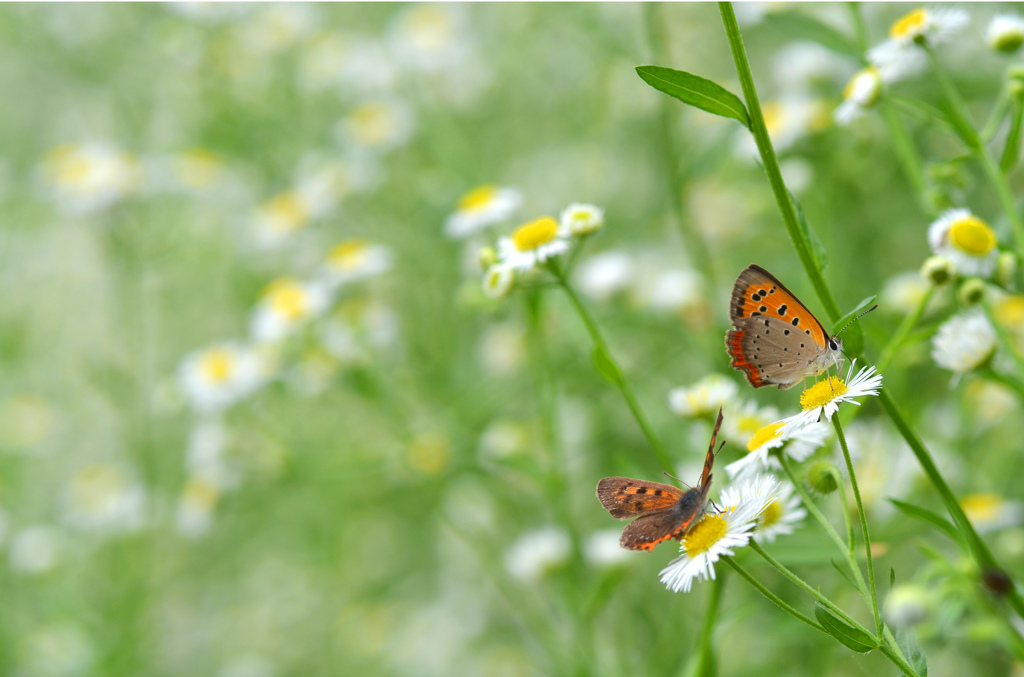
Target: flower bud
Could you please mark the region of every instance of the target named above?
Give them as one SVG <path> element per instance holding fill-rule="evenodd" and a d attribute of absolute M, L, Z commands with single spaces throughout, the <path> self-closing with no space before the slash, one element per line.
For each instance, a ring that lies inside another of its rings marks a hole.
<path fill-rule="evenodd" d="M 1012 284 L 1017 271 L 1018 263 L 1016 255 L 1011 252 L 1003 252 L 998 255 L 995 275 L 995 279 L 998 284 L 1005 288 L 1009 288 Z"/>
<path fill-rule="evenodd" d="M 839 488 L 841 481 L 841 477 L 839 472 L 835 465 L 827 461 L 818 461 L 810 467 L 807 478 L 812 489 L 819 494 L 826 495 L 833 493 Z"/>
<path fill-rule="evenodd" d="M 962 305 L 969 307 L 978 304 L 984 299 L 985 293 L 985 285 L 984 281 L 978 278 L 969 278 L 962 283 L 958 291 L 958 296 Z"/>
<path fill-rule="evenodd" d="M 491 246 L 484 246 L 479 250 L 478 257 L 478 262 L 482 271 L 486 271 L 497 262 L 497 254 L 495 248 Z"/>
<path fill-rule="evenodd" d="M 922 267 L 921 272 L 924 277 L 930 281 L 933 285 L 940 286 L 949 282 L 955 277 L 956 271 L 953 262 L 944 257 L 938 256 L 933 256 L 926 260 Z"/>

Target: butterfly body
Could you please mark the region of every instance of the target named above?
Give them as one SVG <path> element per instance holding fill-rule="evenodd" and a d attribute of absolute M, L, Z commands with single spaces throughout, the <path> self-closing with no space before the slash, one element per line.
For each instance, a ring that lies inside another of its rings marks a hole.
<path fill-rule="evenodd" d="M 751 265 L 740 274 L 734 286 L 730 303 L 730 317 L 733 327 L 726 335 L 726 347 L 735 369 L 743 371 L 752 387 L 775 385 L 780 389 L 791 388 L 808 377 L 816 377 L 833 365 L 842 366 L 842 340 L 831 337 L 814 315 L 776 278 L 759 266 Z"/>
<path fill-rule="evenodd" d="M 619 543 L 625 549 L 651 551 L 658 544 L 670 538 L 680 540 L 702 514 L 707 504 L 711 483 L 715 441 L 723 418 L 720 411 L 716 424 L 700 481 L 695 488 L 684 490 L 671 485 L 623 477 L 605 477 L 598 483 L 597 497 L 612 516 L 618 519 L 638 518 L 625 527 Z"/>

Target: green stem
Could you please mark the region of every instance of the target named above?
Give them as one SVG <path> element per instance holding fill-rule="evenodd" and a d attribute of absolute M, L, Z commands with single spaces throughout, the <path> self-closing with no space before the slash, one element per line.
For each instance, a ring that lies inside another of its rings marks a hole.
<path fill-rule="evenodd" d="M 552 265 L 550 268 L 557 278 L 585 326 L 596 350 L 601 352 L 614 369 L 615 375 L 614 381 L 654 452 L 660 465 L 670 473 L 675 471 L 672 461 L 665 448 L 648 421 L 630 385 L 618 364 L 614 359 L 598 327 L 587 309 L 571 285 L 557 265 Z"/>
<path fill-rule="evenodd" d="M 939 472 L 929 452 L 920 439 L 910 427 L 887 389 L 882 389 L 879 394 L 880 403 L 914 454 L 928 478 L 938 491 L 954 523 L 965 537 L 973 557 L 982 570 L 991 569 L 1006 573 L 996 561 L 990 550 L 974 529 L 952 491 Z M 1006 597 L 1018 616 L 1024 619 L 1024 601 L 1014 585 Z"/>
<path fill-rule="evenodd" d="M 738 573 L 765 597 L 774 603 L 781 609 L 808 625 L 828 635 L 826 630 L 816 621 L 800 612 L 777 596 L 761 583 L 749 572 L 735 561 L 733 557 L 726 556 L 721 559 Z"/>
<path fill-rule="evenodd" d="M 663 152 L 663 163 L 673 217 L 686 245 L 690 261 L 699 268 L 711 288 L 716 288 L 716 279 L 713 263 L 706 241 L 696 227 L 692 219 L 687 218 L 683 203 L 681 192 L 684 180 L 679 164 L 678 144 L 674 128 L 675 102 L 668 97 L 660 97 L 661 148 Z M 655 63 L 668 65 L 670 59 L 663 27 L 667 25 L 660 2 L 647 2 L 644 6 L 645 29 Z"/>
<path fill-rule="evenodd" d="M 1008 88 L 1005 84 L 1000 90 L 996 103 L 988 120 L 980 133 L 982 143 L 989 143 L 994 137 L 1010 108 L 1011 101 L 1008 90 Z"/>
<path fill-rule="evenodd" d="M 726 577 L 723 571 L 712 583 L 711 595 L 705 613 L 704 623 L 699 641 L 699 664 L 695 674 L 699 675 L 712 674 L 709 669 L 714 663 L 712 640 L 713 632 L 724 590 Z"/>
<path fill-rule="evenodd" d="M 933 296 L 936 287 L 930 284 L 928 289 L 913 311 L 906 316 L 881 352 L 881 356 L 876 366 L 879 373 L 884 373 L 900 348 L 901 348 L 907 337 L 920 320 Z"/>
<path fill-rule="evenodd" d="M 847 496 L 846 498 L 845 487 L 842 483 L 838 486 L 838 492 L 840 496 L 843 510 L 844 520 L 846 526 L 848 550 L 847 555 L 851 562 L 855 562 L 855 544 L 852 523 L 849 510 Z"/>
<path fill-rule="evenodd" d="M 832 420 L 836 431 L 849 473 L 851 484 L 858 510 L 865 546 L 872 611 L 873 611 L 876 630 L 876 637 L 883 642 L 882 631 L 882 624 L 878 606 L 870 538 L 866 517 L 854 469 L 845 436 L 838 416 L 833 416 Z"/>
<path fill-rule="evenodd" d="M 813 256 L 811 248 L 801 232 L 796 213 L 783 179 L 779 164 L 767 130 L 750 67 L 732 5 L 728 2 L 720 2 L 719 7 L 748 110 L 751 131 L 758 147 L 762 162 L 783 217 L 790 238 L 819 298 L 829 317 L 834 323 L 841 315 L 835 301 Z"/>
<path fill-rule="evenodd" d="M 951 107 L 951 112 L 956 120 L 958 130 L 965 137 L 965 141 L 981 162 L 984 171 L 993 185 L 1003 210 L 1010 224 L 1017 247 L 1018 254 L 1024 257 L 1024 225 L 1005 176 L 986 145 L 981 140 L 968 116 L 966 105 L 952 81 L 931 49 L 926 46 L 924 48 L 936 77 Z"/>

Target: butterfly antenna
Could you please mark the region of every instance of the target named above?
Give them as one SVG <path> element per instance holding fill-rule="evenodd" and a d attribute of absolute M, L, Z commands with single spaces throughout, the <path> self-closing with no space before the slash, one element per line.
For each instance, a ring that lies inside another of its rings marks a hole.
<path fill-rule="evenodd" d="M 667 472 L 663 472 L 664 475 L 674 480 L 685 487 L 690 488 L 688 484 L 679 479 Z"/>
<path fill-rule="evenodd" d="M 852 319 L 837 332 L 833 338 L 837 337 L 847 328 L 862 317 L 867 314 L 878 308 L 878 304 L 875 304 L 870 308 L 864 311 Z"/>

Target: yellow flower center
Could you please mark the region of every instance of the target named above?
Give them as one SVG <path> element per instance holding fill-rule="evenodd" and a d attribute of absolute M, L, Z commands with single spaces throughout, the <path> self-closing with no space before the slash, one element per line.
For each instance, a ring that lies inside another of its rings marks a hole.
<path fill-rule="evenodd" d="M 688 555 L 692 558 L 707 551 L 715 544 L 723 538 L 727 531 L 728 523 L 720 514 L 708 514 L 688 531 L 684 537 L 683 544 Z"/>
<path fill-rule="evenodd" d="M 218 489 L 213 483 L 208 480 L 196 478 L 192 478 L 187 483 L 183 492 L 183 501 L 190 506 L 202 510 L 210 510 L 215 504 L 219 495 Z"/>
<path fill-rule="evenodd" d="M 1024 296 L 1020 295 L 1014 295 L 1006 297 L 997 303 L 994 310 L 996 318 L 1001 325 L 1011 328 L 1018 329 L 1024 329 Z"/>
<path fill-rule="evenodd" d="M 543 217 L 519 227 L 512 236 L 512 240 L 518 250 L 523 251 L 533 250 L 553 240 L 557 236 L 558 224 L 552 217 Z"/>
<path fill-rule="evenodd" d="M 869 106 L 877 100 L 881 82 L 879 72 L 876 67 L 872 66 L 860 71 L 852 77 L 844 89 L 843 94 L 844 100 L 850 100 L 861 86 L 866 88 L 868 84 L 872 85 L 874 91 L 861 102 L 863 106 Z"/>
<path fill-rule="evenodd" d="M 184 184 L 192 188 L 200 188 L 209 186 L 216 182 L 221 169 L 221 162 L 217 155 L 205 149 L 195 148 L 181 152 L 176 159 L 177 173 Z"/>
<path fill-rule="evenodd" d="M 271 221 L 271 228 L 277 232 L 287 232 L 295 230 L 305 225 L 309 217 L 309 212 L 301 196 L 296 191 L 288 191 L 274 197 L 263 205 Z"/>
<path fill-rule="evenodd" d="M 390 108 L 382 103 L 363 104 L 353 111 L 349 118 L 354 132 L 358 140 L 367 145 L 378 145 L 387 141 L 391 136 L 396 124 L 396 120 Z"/>
<path fill-rule="evenodd" d="M 764 425 L 763 420 L 759 417 L 755 415 L 746 414 L 739 416 L 736 423 L 736 427 L 740 432 L 753 435 L 760 431 Z"/>
<path fill-rule="evenodd" d="M 426 51 L 436 50 L 452 40 L 454 29 L 451 19 L 447 12 L 435 7 L 422 7 L 411 11 L 407 18 L 406 28 L 410 34 L 410 40 L 418 49 Z"/>
<path fill-rule="evenodd" d="M 800 401 L 803 410 L 806 411 L 823 406 L 846 393 L 849 389 L 840 377 L 833 376 L 815 384 L 806 390 L 801 394 Z"/>
<path fill-rule="evenodd" d="M 894 39 L 911 38 L 921 33 L 926 23 L 928 16 L 926 10 L 922 8 L 914 11 L 902 17 L 893 24 L 890 30 L 890 37 Z"/>
<path fill-rule="evenodd" d="M 972 215 L 971 215 L 964 218 L 956 220 L 951 226 L 949 230 L 950 241 L 959 249 L 972 256 L 986 256 L 996 245 L 997 241 L 994 233 L 986 222 Z"/>
<path fill-rule="evenodd" d="M 967 516 L 972 522 L 977 521 L 984 522 L 991 521 L 997 518 L 1003 505 L 1003 499 L 995 493 L 979 493 L 966 496 L 960 501 L 960 503 Z"/>
<path fill-rule="evenodd" d="M 369 248 L 369 243 L 361 239 L 354 239 L 339 244 L 332 248 L 328 255 L 328 261 L 333 267 L 345 270 L 351 270 L 360 266 L 366 259 L 367 252 Z"/>
<path fill-rule="evenodd" d="M 295 280 L 286 278 L 276 281 L 268 286 L 265 295 L 268 304 L 275 313 L 290 320 L 296 320 L 306 315 L 308 311 L 309 301 L 307 292 L 303 286 Z"/>
<path fill-rule="evenodd" d="M 780 421 L 762 427 L 754 433 L 747 445 L 748 451 L 752 452 L 760 448 L 760 447 L 776 438 L 779 430 L 782 426 L 784 422 Z"/>
<path fill-rule="evenodd" d="M 498 192 L 498 187 L 494 185 L 483 185 L 465 194 L 458 202 L 457 207 L 458 211 L 465 211 L 474 212 L 482 210 L 491 204 L 494 200 Z"/>
<path fill-rule="evenodd" d="M 782 507 L 778 501 L 774 500 L 764 510 L 759 519 L 759 528 L 769 527 L 779 521 L 782 516 Z"/>
<path fill-rule="evenodd" d="M 222 384 L 231 378 L 235 370 L 235 358 L 230 350 L 223 348 L 214 348 L 204 352 L 199 361 L 199 372 L 210 382 L 216 384 Z"/>

